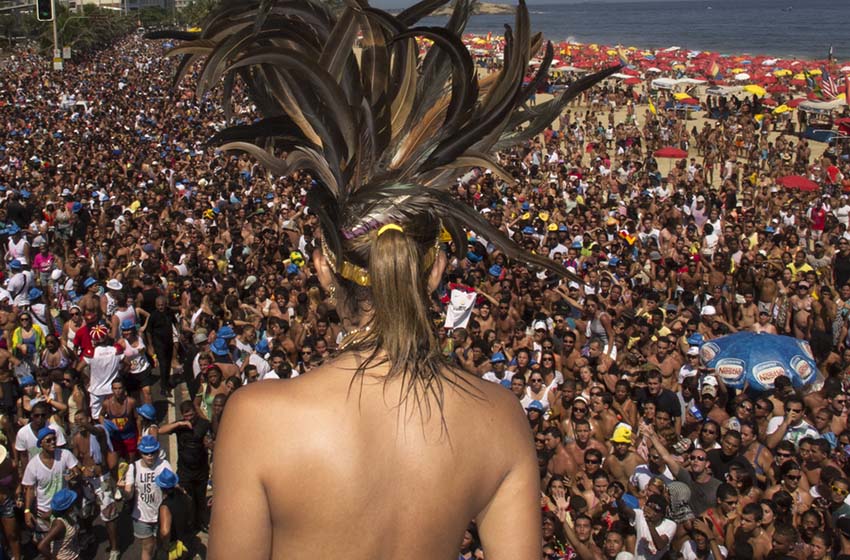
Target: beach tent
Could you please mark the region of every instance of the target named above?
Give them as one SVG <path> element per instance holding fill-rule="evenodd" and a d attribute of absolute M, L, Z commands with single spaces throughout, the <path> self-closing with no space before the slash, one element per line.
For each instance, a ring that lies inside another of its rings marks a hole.
<path fill-rule="evenodd" d="M 817 114 L 828 114 L 843 107 L 843 106 L 848 105 L 844 99 L 837 99 L 827 102 L 809 101 L 811 100 L 800 102 L 797 109 L 807 112 Z"/>
<path fill-rule="evenodd" d="M 706 91 L 706 95 L 721 97 L 724 97 L 737 94 L 743 91 L 743 88 L 740 86 L 711 86 Z"/>
<path fill-rule="evenodd" d="M 670 90 L 674 89 L 678 85 L 678 81 L 674 79 L 668 78 L 660 78 L 652 80 L 651 85 L 652 89 Z"/>

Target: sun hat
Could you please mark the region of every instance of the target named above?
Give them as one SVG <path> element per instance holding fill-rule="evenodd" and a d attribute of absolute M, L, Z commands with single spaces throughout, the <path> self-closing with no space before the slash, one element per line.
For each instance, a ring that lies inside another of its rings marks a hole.
<path fill-rule="evenodd" d="M 135 330 L 136 326 L 136 324 L 134 320 L 128 318 L 123 320 L 120 325 L 120 329 L 123 331 L 130 330 Z"/>
<path fill-rule="evenodd" d="M 37 435 L 37 447 L 41 447 L 43 439 L 51 435 L 56 436 L 56 431 L 48 426 L 45 426 L 40 429 Z"/>
<path fill-rule="evenodd" d="M 20 260 L 16 259 L 14 259 L 10 261 L 9 265 L 10 269 L 15 270 L 19 270 L 22 268 L 22 264 Z"/>
<path fill-rule="evenodd" d="M 542 404 L 539 400 L 532 400 L 526 408 L 527 411 L 536 411 L 541 413 L 545 410 Z"/>
<path fill-rule="evenodd" d="M 156 452 L 160 450 L 161 446 L 158 440 L 154 436 L 150 435 L 145 435 L 147 436 L 142 437 L 138 445 L 138 450 L 142 453 L 147 454 L 151 454 Z"/>
<path fill-rule="evenodd" d="M 206 329 L 199 329 L 194 332 L 193 339 L 194 344 L 198 345 L 208 341 L 209 336 Z"/>
<path fill-rule="evenodd" d="M 225 356 L 229 354 L 229 349 L 225 340 L 221 338 L 216 338 L 214 342 L 212 343 L 211 348 L 212 353 L 217 356 Z"/>
<path fill-rule="evenodd" d="M 235 338 L 236 338 L 236 334 L 230 326 L 224 324 L 216 333 L 216 338 L 225 340 L 229 340 Z"/>
<path fill-rule="evenodd" d="M 106 288 L 113 290 L 122 290 L 123 288 L 123 284 L 119 281 L 116 279 L 110 279 L 106 284 Z"/>
<path fill-rule="evenodd" d="M 615 443 L 619 443 L 632 444 L 632 431 L 629 425 L 621 424 L 616 426 L 613 434 L 609 441 Z"/>
<path fill-rule="evenodd" d="M 102 324 L 98 324 L 90 329 L 90 336 L 92 341 L 96 343 L 100 342 L 106 339 L 109 333 L 107 327 Z"/>
<path fill-rule="evenodd" d="M 84 281 L 83 285 L 86 289 L 96 284 L 97 284 L 97 280 L 93 277 L 89 277 Z"/>
<path fill-rule="evenodd" d="M 51 500 L 51 510 L 55 512 L 63 512 L 69 509 L 76 502 L 78 495 L 75 491 L 65 488 L 63 488 L 54 494 Z"/>
<path fill-rule="evenodd" d="M 492 363 L 503 363 L 507 361 L 505 356 L 504 354 L 500 352 L 496 352 L 490 359 L 491 364 Z"/>
<path fill-rule="evenodd" d="M 156 410 L 152 404 L 147 404 L 147 403 L 136 408 L 136 412 L 144 419 L 153 421 L 156 420 Z"/>
<path fill-rule="evenodd" d="M 179 477 L 171 470 L 166 468 L 155 477 L 155 482 L 159 488 L 164 489 L 171 489 L 175 487 L 179 482 Z"/>
<path fill-rule="evenodd" d="M 20 380 L 20 386 L 23 387 L 36 385 L 36 383 L 35 378 L 31 375 L 24 375 Z"/>

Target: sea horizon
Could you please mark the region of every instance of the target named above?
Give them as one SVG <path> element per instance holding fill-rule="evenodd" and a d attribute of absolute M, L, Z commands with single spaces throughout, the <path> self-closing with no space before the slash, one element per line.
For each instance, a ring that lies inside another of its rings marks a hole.
<path fill-rule="evenodd" d="M 533 31 L 542 31 L 547 40 L 632 46 L 642 49 L 661 49 L 676 46 L 687 50 L 710 51 L 732 56 L 744 55 L 815 60 L 826 59 L 831 45 L 835 60 L 850 60 L 850 42 L 846 37 L 846 23 L 850 17 L 850 6 L 831 0 L 749 0 L 745 3 L 731 0 L 578 0 L 558 3 L 528 3 Z M 509 14 L 489 15 L 483 14 L 470 17 L 465 32 L 481 35 L 489 33 L 502 34 L 505 24 L 513 24 L 513 16 Z M 421 25 L 444 25 L 448 17 L 433 17 L 422 20 Z M 516 4 L 504 1 L 499 4 Z"/>

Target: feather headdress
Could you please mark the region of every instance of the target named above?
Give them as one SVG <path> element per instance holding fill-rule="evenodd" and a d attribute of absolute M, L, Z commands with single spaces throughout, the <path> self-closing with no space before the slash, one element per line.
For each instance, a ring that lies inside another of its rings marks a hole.
<path fill-rule="evenodd" d="M 496 176 L 512 182 L 512 177 L 494 158 L 492 152 L 520 144 L 542 132 L 578 94 L 618 70 L 619 65 L 579 79 L 555 98 L 533 107 L 526 103 L 546 77 L 553 57 L 553 46 L 531 31 L 528 11 L 523 0 L 518 0 L 515 27 L 505 26 L 504 67 L 479 81 L 472 57 L 460 38 L 471 12 L 471 0 L 456 0 L 446 27 L 416 26 L 420 20 L 445 4 L 448 0 L 424 0 L 395 15 L 370 7 L 366 0 L 350 0 L 336 17 L 322 4 L 309 0 L 225 0 L 196 34 L 167 32 L 152 34 L 148 37 L 184 40 L 169 53 L 182 56 L 174 81 L 179 82 L 195 62 L 203 61 L 196 90 L 199 98 L 223 81 L 224 113 L 231 122 L 234 89 L 239 79 L 262 118 L 252 124 L 227 127 L 211 139 L 225 150 L 240 150 L 252 154 L 273 173 L 284 174 L 307 169 L 317 182 L 308 192 L 308 205 L 320 219 L 329 260 L 349 279 L 363 286 L 369 282 L 365 259 L 346 250 L 346 243 L 390 223 L 401 223 L 426 213 L 449 233 L 460 256 L 467 254 L 467 230 L 475 231 L 512 258 L 568 276 L 567 270 L 544 257 L 526 252 L 469 206 L 458 202 L 450 193 L 453 179 L 471 167 L 490 168 Z M 539 69 L 528 84 L 523 84 L 530 59 L 544 49 Z M 421 37 L 433 43 L 422 55 L 417 41 Z"/>

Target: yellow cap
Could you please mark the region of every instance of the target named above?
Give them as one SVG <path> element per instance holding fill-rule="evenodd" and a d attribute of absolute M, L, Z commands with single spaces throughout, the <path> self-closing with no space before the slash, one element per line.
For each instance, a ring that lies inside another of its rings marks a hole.
<path fill-rule="evenodd" d="M 558 225 L 554 223 L 550 223 L 547 227 L 547 230 L 551 232 L 555 232 L 558 231 Z"/>
<path fill-rule="evenodd" d="M 621 443 L 632 444 L 632 431 L 630 427 L 624 424 L 621 424 L 616 427 L 612 436 L 610 439 L 613 443 Z"/>
<path fill-rule="evenodd" d="M 529 212 L 526 212 L 520 217 L 524 220 L 530 220 L 531 218 L 531 216 Z"/>
<path fill-rule="evenodd" d="M 548 212 L 544 211 L 541 211 L 538 215 L 538 216 L 543 222 L 547 222 L 548 221 L 550 216 Z"/>

